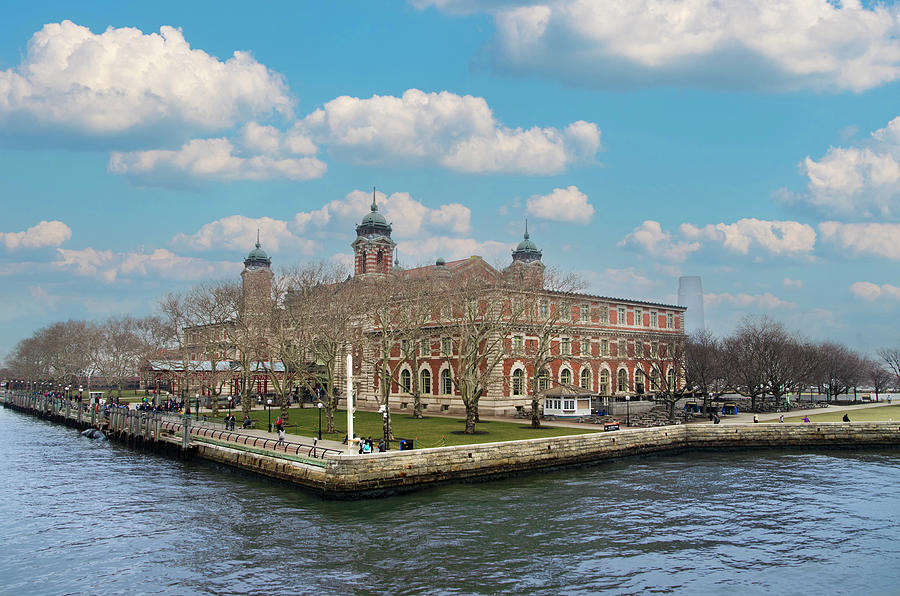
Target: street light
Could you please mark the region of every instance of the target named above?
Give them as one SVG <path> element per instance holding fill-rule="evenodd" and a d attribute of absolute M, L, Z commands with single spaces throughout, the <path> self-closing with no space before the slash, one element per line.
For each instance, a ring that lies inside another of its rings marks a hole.
<path fill-rule="evenodd" d="M 271 415 L 271 409 L 272 400 L 267 398 L 266 402 L 266 406 L 268 417 L 268 428 L 270 433 L 272 432 Z"/>
<path fill-rule="evenodd" d="M 630 427 L 630 396 L 626 395 L 625 397 L 626 403 L 626 426 Z"/>
<path fill-rule="evenodd" d="M 320 441 L 322 437 L 321 422 L 322 409 L 324 408 L 324 404 L 320 401 L 317 402 L 318 416 L 318 438 Z"/>
<path fill-rule="evenodd" d="M 200 419 L 200 397 L 198 392 L 196 395 L 195 393 L 196 403 L 196 418 L 198 422 Z"/>

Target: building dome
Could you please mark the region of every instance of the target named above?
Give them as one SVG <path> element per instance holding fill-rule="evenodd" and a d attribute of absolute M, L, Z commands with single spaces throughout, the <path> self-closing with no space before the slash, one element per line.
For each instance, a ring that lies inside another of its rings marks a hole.
<path fill-rule="evenodd" d="M 364 216 L 361 222 L 356 228 L 357 236 L 385 236 L 389 238 L 393 227 L 388 223 L 383 215 L 378 212 L 378 208 L 375 199 L 374 190 L 373 192 L 373 200 L 370 208 L 370 212 Z"/>
<path fill-rule="evenodd" d="M 530 238 L 527 227 L 527 222 L 523 240 L 517 245 L 516 249 L 512 252 L 513 262 L 521 262 L 528 263 L 542 260 L 541 259 L 542 253 L 534 242 Z"/>
<path fill-rule="evenodd" d="M 538 251 L 536 244 L 530 240 L 530 235 L 526 232 L 524 235 L 524 239 L 517 245 L 516 252 L 525 251 Z"/>
<path fill-rule="evenodd" d="M 261 268 L 259 267 L 269 268 L 271 264 L 271 259 L 261 247 L 259 240 L 256 241 L 255 248 L 251 250 L 244 262 L 245 267 L 250 268 Z"/>

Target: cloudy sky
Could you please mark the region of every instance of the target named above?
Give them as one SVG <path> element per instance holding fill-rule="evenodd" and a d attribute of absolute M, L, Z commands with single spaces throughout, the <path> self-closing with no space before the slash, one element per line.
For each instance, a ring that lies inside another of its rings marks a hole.
<path fill-rule="evenodd" d="M 708 327 L 725 334 L 744 313 L 766 313 L 815 339 L 835 338 L 863 351 L 897 343 L 900 336 L 900 24 L 900 6 L 856 0 L 548 0 L 541 2 L 430 0 L 330 3 L 159 2 L 26 2 L 0 20 L 0 292 L 0 356 L 36 328 L 56 320 L 151 312 L 157 297 L 207 278 L 235 278 L 260 228 L 263 244 L 277 265 L 324 258 L 348 262 L 355 223 L 365 214 L 375 185 L 405 267 L 477 254 L 502 265 L 522 235 L 525 219 L 548 264 L 582 274 L 593 293 L 674 302 L 678 275 L 702 275 Z"/>

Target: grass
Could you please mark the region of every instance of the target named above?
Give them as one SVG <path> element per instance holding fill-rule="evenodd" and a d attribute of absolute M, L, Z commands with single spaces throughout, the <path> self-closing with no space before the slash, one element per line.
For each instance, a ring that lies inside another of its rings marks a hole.
<path fill-rule="evenodd" d="M 883 406 L 864 408 L 846 411 L 851 421 L 857 422 L 870 421 L 877 421 L 900 420 L 900 406 L 894 405 L 890 406 Z M 817 413 L 809 416 L 811 422 L 841 422 L 845 411 L 829 411 L 826 409 L 821 413 Z M 785 417 L 785 422 L 798 422 L 802 421 L 803 417 L 799 416 Z"/>
<path fill-rule="evenodd" d="M 464 435 L 465 424 L 463 419 L 444 417 L 426 417 L 418 420 L 408 413 L 392 413 L 391 418 L 395 441 L 391 443 L 392 448 L 399 448 L 399 439 L 413 439 L 416 448 L 461 445 L 569 435 L 597 432 L 601 429 L 583 429 L 559 427 L 547 427 L 532 429 L 529 421 L 515 422 L 487 421 L 476 424 L 476 435 Z M 286 430 L 290 433 L 306 436 L 318 436 L 318 410 L 314 408 L 300 408 L 294 407 L 290 409 Z M 382 417 L 378 412 L 356 411 L 354 418 L 354 430 L 358 437 L 371 437 L 377 441 L 382 435 Z M 324 410 L 322 414 L 323 439 L 342 441 L 346 433 L 346 411 L 341 410 L 335 413 L 336 433 L 326 433 Z M 266 410 L 253 410 L 250 415 L 256 422 L 256 429 L 267 429 L 269 418 Z M 232 410 L 239 426 L 242 418 L 241 409 Z M 274 423 L 279 414 L 279 409 L 273 407 L 270 420 Z M 228 413 L 220 410 L 219 420 Z"/>

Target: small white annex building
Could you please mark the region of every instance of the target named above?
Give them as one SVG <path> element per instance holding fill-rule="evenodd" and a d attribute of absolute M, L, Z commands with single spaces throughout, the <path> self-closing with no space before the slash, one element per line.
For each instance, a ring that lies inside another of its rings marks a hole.
<path fill-rule="evenodd" d="M 591 415 L 591 400 L 592 394 L 580 388 L 563 385 L 559 385 L 546 391 L 544 399 L 544 416 L 579 417 Z"/>

